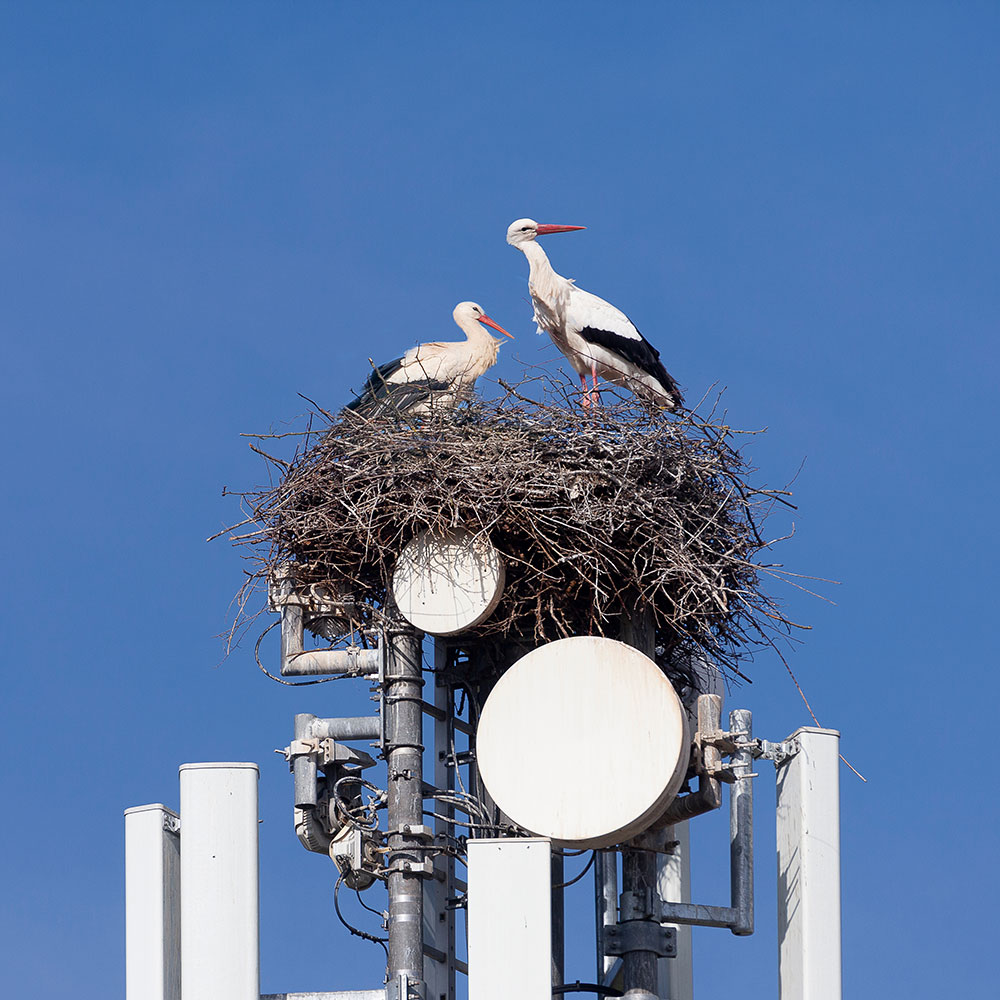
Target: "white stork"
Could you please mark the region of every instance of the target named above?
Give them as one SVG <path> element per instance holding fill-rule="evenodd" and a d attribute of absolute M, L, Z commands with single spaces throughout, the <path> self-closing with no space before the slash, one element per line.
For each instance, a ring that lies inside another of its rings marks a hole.
<path fill-rule="evenodd" d="M 606 301 L 576 286 L 573 281 L 555 273 L 542 247 L 536 242 L 538 236 L 584 229 L 586 227 L 540 224 L 526 217 L 511 224 L 507 232 L 507 242 L 524 253 L 530 265 L 529 288 L 539 332 L 545 331 L 580 376 L 584 407 L 596 399 L 598 377 L 624 387 L 672 411 L 684 402 L 680 390 L 661 362 L 659 353 L 641 334 L 625 314 Z M 589 372 L 594 385 L 588 390 L 586 376 Z"/>
<path fill-rule="evenodd" d="M 432 407 L 452 407 L 471 391 L 477 379 L 496 363 L 498 350 L 503 341 L 488 334 L 480 324 L 488 326 L 513 339 L 511 335 L 488 316 L 478 303 L 467 301 L 458 304 L 453 311 L 454 321 L 466 335 L 466 340 L 458 342 L 434 342 L 417 345 L 401 357 L 376 367 L 358 397 L 344 408 L 366 417 L 379 416 L 389 412 L 412 415 L 426 414 Z"/>

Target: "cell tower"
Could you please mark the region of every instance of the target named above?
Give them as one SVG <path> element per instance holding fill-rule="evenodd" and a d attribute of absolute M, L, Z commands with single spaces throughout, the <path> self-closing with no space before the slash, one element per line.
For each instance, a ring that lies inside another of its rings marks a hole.
<path fill-rule="evenodd" d="M 376 613 L 365 616 L 362 573 L 352 569 L 339 578 L 326 566 L 317 582 L 317 549 L 267 564 L 270 609 L 280 616 L 280 676 L 287 678 L 345 676 L 372 687 L 378 712 L 355 718 L 297 714 L 285 753 L 293 780 L 295 833 L 304 848 L 332 859 L 331 881 L 370 896 L 370 909 L 385 912 L 383 936 L 387 958 L 384 982 L 315 994 L 276 994 L 288 1000 L 539 1000 L 576 993 L 647 1000 L 690 1000 L 694 997 L 690 926 L 709 926 L 741 936 L 754 933 L 753 790 L 755 760 L 773 761 L 777 778 L 780 987 L 782 1000 L 840 998 L 838 733 L 809 727 L 775 743 L 754 737 L 749 710 L 723 712 L 722 675 L 708 656 L 678 641 L 648 599 L 608 616 L 606 633 L 543 639 L 514 615 L 491 633 L 511 573 L 514 601 L 531 555 L 495 517 L 492 531 L 472 517 L 452 522 L 416 531 L 375 575 L 384 581 Z M 258 1000 L 256 767 L 248 764 L 199 764 L 182 766 L 180 817 L 159 805 L 127 810 L 127 1000 Z M 592 976 L 566 981 L 563 853 L 592 851 L 594 906 Z M 727 903 L 690 899 L 689 846 L 699 818 L 728 800 L 730 897 Z M 282 522 L 285 553 L 294 528 Z M 440 426 L 434 452 L 447 451 Z"/>

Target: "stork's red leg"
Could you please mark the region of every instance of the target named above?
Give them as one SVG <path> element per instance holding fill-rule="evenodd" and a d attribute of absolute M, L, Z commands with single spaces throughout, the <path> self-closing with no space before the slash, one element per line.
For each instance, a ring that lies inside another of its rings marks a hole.
<path fill-rule="evenodd" d="M 596 371 L 596 362 L 592 362 L 591 372 L 593 384 L 592 400 L 597 406 L 600 402 L 598 388 L 598 379 Z"/>
<path fill-rule="evenodd" d="M 587 408 L 589 404 L 588 387 L 585 374 L 580 373 L 582 392 L 581 404 L 583 408 Z"/>

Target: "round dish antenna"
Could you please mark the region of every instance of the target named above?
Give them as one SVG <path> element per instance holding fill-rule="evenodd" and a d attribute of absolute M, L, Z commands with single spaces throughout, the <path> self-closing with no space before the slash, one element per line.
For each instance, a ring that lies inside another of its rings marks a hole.
<path fill-rule="evenodd" d="M 393 574 L 392 593 L 400 613 L 416 628 L 436 636 L 452 635 L 482 623 L 493 613 L 502 595 L 505 575 L 502 559 L 485 534 L 474 534 L 463 528 L 453 528 L 443 535 L 425 531 L 413 538 L 403 549 Z"/>
<path fill-rule="evenodd" d="M 670 681 L 650 658 L 624 643 L 602 637 L 571 637 L 542 646 L 519 659 L 500 679 L 484 704 L 477 732 L 477 761 L 483 780 L 498 806 L 517 824 L 562 846 L 597 848 L 620 844 L 643 831 L 677 794 L 685 776 L 690 751 L 687 715 Z"/>

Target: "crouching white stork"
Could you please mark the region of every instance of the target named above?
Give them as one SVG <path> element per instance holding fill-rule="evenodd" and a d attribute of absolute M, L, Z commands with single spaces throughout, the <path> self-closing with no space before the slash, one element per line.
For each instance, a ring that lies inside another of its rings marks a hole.
<path fill-rule="evenodd" d="M 580 376 L 584 407 L 596 400 L 598 376 L 671 410 L 684 403 L 680 390 L 661 362 L 659 353 L 641 334 L 624 313 L 606 301 L 576 286 L 573 281 L 555 273 L 542 247 L 536 242 L 538 236 L 578 230 L 586 227 L 540 224 L 528 218 L 513 222 L 507 230 L 507 242 L 524 253 L 530 265 L 529 288 L 539 332 L 545 331 Z M 588 389 L 586 375 L 592 376 L 592 388 Z"/>
<path fill-rule="evenodd" d="M 503 341 L 488 334 L 480 324 L 488 326 L 513 339 L 511 335 L 488 316 L 478 303 L 466 301 L 458 304 L 453 311 L 454 321 L 466 335 L 466 340 L 458 342 L 434 342 L 417 345 L 401 357 L 376 367 L 358 397 L 344 408 L 367 417 L 379 416 L 389 412 L 418 416 L 436 407 L 452 407 L 470 393 L 477 379 L 496 363 L 498 350 Z"/>

